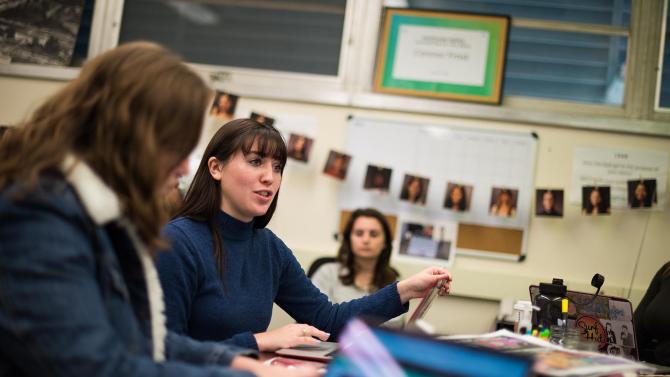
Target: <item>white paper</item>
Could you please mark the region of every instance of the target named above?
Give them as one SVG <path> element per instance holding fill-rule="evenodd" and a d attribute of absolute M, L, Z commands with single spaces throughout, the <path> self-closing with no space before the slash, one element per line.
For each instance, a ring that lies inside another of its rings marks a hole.
<path fill-rule="evenodd" d="M 594 147 L 581 146 L 575 148 L 573 160 L 573 172 L 572 187 L 569 200 L 573 203 L 581 204 L 582 186 L 611 186 L 611 208 L 627 208 L 627 181 L 641 179 L 656 179 L 657 196 L 658 202 L 656 208 L 663 207 L 666 195 L 668 164 L 668 153 L 663 151 L 636 149 Z"/>
<path fill-rule="evenodd" d="M 394 79 L 478 86 L 483 86 L 485 81 L 485 73 L 489 40 L 489 32 L 451 28 L 419 26 L 415 25 L 401 25 L 398 34 L 393 72 Z"/>
<path fill-rule="evenodd" d="M 600 353 L 581 351 L 569 350 L 544 340 L 527 335 L 519 335 L 506 330 L 499 330 L 492 333 L 477 335 L 444 336 L 438 338 L 472 345 L 485 347 L 508 353 L 533 357 L 535 361 L 533 368 L 534 372 L 540 375 L 560 377 L 565 376 L 582 376 L 607 375 L 632 371 L 652 371 L 649 367 L 624 358 Z"/>

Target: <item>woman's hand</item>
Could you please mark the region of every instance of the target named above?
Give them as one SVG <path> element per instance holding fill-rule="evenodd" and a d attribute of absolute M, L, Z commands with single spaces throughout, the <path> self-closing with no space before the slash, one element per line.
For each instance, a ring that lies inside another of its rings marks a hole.
<path fill-rule="evenodd" d="M 312 326 L 304 324 L 290 324 L 271 331 L 255 334 L 254 335 L 260 351 L 272 352 L 282 348 L 288 348 L 300 345 L 312 345 L 320 343 L 320 341 L 325 341 L 329 338 L 330 334 L 322 331 Z"/>
<path fill-rule="evenodd" d="M 293 368 L 289 368 L 281 366 L 270 366 L 256 360 L 246 357 L 238 356 L 233 359 L 231 366 L 232 368 L 251 372 L 260 377 L 314 377 L 323 375 L 323 371 L 311 366 L 301 366 Z"/>
<path fill-rule="evenodd" d="M 397 287 L 402 304 L 407 303 L 410 299 L 415 298 L 425 297 L 431 288 L 435 286 L 440 280 L 444 280 L 444 283 L 440 289 L 439 294 L 444 295 L 449 294 L 452 277 L 448 270 L 438 267 L 431 267 L 398 282 Z"/>

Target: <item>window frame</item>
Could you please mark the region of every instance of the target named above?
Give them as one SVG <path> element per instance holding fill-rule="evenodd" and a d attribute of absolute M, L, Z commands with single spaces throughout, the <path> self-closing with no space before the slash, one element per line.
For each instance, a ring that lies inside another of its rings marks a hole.
<path fill-rule="evenodd" d="M 384 0 L 347 0 L 339 64 L 337 76 L 317 75 L 199 64 L 191 64 L 213 87 L 243 96 L 273 100 L 281 100 L 436 115 L 591 130 L 670 137 L 670 110 L 658 106 L 665 12 L 669 0 L 631 0 L 630 29 L 620 27 L 522 19 L 512 19 L 512 26 L 535 27 L 563 31 L 585 31 L 604 34 L 629 36 L 628 45 L 624 100 L 623 106 L 602 105 L 518 96 L 505 96 L 501 105 L 497 106 L 376 93 L 372 90 L 376 57 Z M 94 10 L 88 56 L 94 56 L 117 45 L 119 36 L 124 0 L 97 0 Z M 68 81 L 78 75 L 79 67 L 49 67 L 27 64 L 0 64 L 0 75 Z"/>
<path fill-rule="evenodd" d="M 659 117 L 668 116 L 670 120 L 670 107 L 660 107 L 660 101 L 662 80 L 664 51 L 665 47 L 665 30 L 668 26 L 667 24 L 668 20 L 667 16 L 668 8 L 670 1 L 665 0 L 662 10 L 663 19 L 661 25 L 661 34 L 659 44 L 658 65 L 656 87 L 656 93 L 654 106 L 655 116 L 659 116 L 658 114 L 664 114 Z"/>

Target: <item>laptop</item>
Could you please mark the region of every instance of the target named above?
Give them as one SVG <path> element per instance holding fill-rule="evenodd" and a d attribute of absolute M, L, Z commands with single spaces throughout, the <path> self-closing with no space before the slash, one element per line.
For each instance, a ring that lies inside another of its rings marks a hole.
<path fill-rule="evenodd" d="M 578 330 L 582 339 L 595 342 L 599 352 L 620 356 L 634 360 L 638 360 L 638 353 L 634 322 L 632 304 L 628 299 L 610 296 L 599 295 L 593 301 L 593 294 L 589 293 L 568 290 L 566 295 L 569 301 L 568 316 L 568 328 L 574 328 Z M 529 287 L 531 301 L 535 305 L 540 290 L 536 284 Z"/>
<path fill-rule="evenodd" d="M 289 348 L 277 349 L 276 354 L 280 356 L 299 358 L 324 362 L 330 361 L 338 350 L 338 343 L 332 342 L 322 342 L 315 345 L 301 345 Z M 427 295 L 423 298 L 414 311 L 405 325 L 405 329 L 421 329 L 421 327 L 417 326 L 417 322 L 424 317 L 434 300 L 438 295 L 440 289 L 445 282 L 439 281 L 437 285 L 431 289 Z"/>
<path fill-rule="evenodd" d="M 347 326 L 340 338 L 341 342 L 349 344 L 347 348 L 341 350 L 329 365 L 326 377 L 363 377 L 376 376 L 403 377 L 407 376 L 436 377 L 452 376 L 469 377 L 524 377 L 530 374 L 533 360 L 528 357 L 502 353 L 497 351 L 431 338 L 423 335 L 384 328 L 371 328 L 360 319 L 354 319 Z"/>

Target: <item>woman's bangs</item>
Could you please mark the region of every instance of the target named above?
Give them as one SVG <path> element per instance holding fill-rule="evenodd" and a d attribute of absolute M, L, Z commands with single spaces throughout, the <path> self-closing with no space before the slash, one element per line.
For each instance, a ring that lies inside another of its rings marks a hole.
<path fill-rule="evenodd" d="M 242 149 L 243 153 L 246 154 L 252 152 L 252 148 L 256 143 L 258 150 L 253 152 L 257 152 L 263 156 L 270 157 L 281 162 L 283 167 L 285 165 L 287 158 L 287 149 L 284 141 L 279 132 L 267 129 L 264 129 L 249 135 L 243 144 Z"/>

